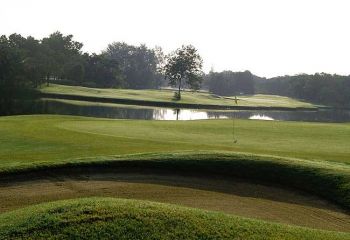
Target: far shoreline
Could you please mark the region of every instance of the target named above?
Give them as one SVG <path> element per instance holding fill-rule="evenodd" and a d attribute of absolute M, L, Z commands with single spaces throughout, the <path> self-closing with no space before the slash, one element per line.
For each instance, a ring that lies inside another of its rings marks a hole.
<path fill-rule="evenodd" d="M 39 96 L 42 98 L 61 99 L 83 101 L 120 104 L 145 106 L 158 107 L 178 108 L 197 109 L 223 110 L 264 110 L 287 111 L 317 111 L 321 109 L 328 109 L 331 107 L 320 107 L 316 106 L 312 107 L 286 107 L 264 106 L 233 106 L 225 105 L 203 104 L 199 104 L 181 103 L 160 101 L 140 100 L 121 98 L 98 97 L 94 96 L 88 96 L 60 93 L 50 93 L 40 92 Z"/>

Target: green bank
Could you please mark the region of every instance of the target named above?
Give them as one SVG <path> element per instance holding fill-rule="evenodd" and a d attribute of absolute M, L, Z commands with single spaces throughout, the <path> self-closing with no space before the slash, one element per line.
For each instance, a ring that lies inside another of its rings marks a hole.
<path fill-rule="evenodd" d="M 7 239 L 125 239 L 256 239 L 335 239 L 349 239 L 350 235 L 345 233 L 330 232 L 270 223 L 231 216 L 225 214 L 150 202 L 107 198 L 91 198 L 54 202 L 30 207 L 0 215 L 0 239 Z"/>

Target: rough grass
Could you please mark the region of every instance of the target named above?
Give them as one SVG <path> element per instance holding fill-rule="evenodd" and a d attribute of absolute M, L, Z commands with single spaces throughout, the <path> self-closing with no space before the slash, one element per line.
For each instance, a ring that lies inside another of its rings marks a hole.
<path fill-rule="evenodd" d="M 248 239 L 299 239 L 349 239 L 350 235 L 345 233 L 329 232 L 269 223 L 255 220 L 251 220 L 218 213 L 163 204 L 142 201 L 104 198 L 95 198 L 91 199 L 81 199 L 55 202 L 31 207 L 0 215 L 0 239 L 7 239 Z"/>
<path fill-rule="evenodd" d="M 179 103 L 209 105 L 234 106 L 265 107 L 275 107 L 298 108 L 313 108 L 317 106 L 309 103 L 286 97 L 273 95 L 265 95 L 257 94 L 259 95 L 239 96 L 238 99 L 238 104 L 235 103 L 234 98 L 226 97 L 222 97 L 204 92 L 186 92 L 188 91 L 182 93 L 182 99 L 175 102 Z M 82 96 L 125 99 L 158 102 L 173 102 L 174 91 L 168 90 L 143 90 L 121 89 L 109 89 L 89 88 L 77 86 L 70 86 L 54 84 L 50 84 L 50 87 L 44 86 L 39 90 L 45 93 L 68 94 Z"/>

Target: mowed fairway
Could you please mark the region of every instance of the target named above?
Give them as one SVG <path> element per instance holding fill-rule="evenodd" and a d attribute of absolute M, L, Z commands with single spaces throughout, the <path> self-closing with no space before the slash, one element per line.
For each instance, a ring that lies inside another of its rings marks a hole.
<path fill-rule="evenodd" d="M 207 92 L 189 92 L 187 91 L 182 93 L 182 99 L 175 103 L 185 103 L 207 105 L 236 106 L 265 107 L 278 107 L 295 108 L 299 107 L 308 108 L 315 108 L 313 104 L 290 98 L 282 96 L 272 95 L 263 95 L 261 94 L 245 96 L 238 96 L 238 103 L 235 102 L 234 97 L 223 97 L 211 94 Z M 76 86 L 71 86 L 52 84 L 48 87 L 44 85 L 40 91 L 44 93 L 67 94 L 79 96 L 84 96 L 104 98 L 109 98 L 126 99 L 157 102 L 173 102 L 174 90 L 143 90 L 121 89 L 109 89 L 91 88 Z"/>
<path fill-rule="evenodd" d="M 232 120 L 175 121 L 152 121 L 100 119 L 68 116 L 40 115 L 36 116 L 17 116 L 0 118 L 0 165 L 2 169 L 11 168 L 43 162 L 50 163 L 57 163 L 82 158 L 90 159 L 115 155 L 154 152 L 206 151 L 210 150 L 262 154 L 319 161 L 326 161 L 350 164 L 350 124 L 339 124 L 267 121 L 235 120 L 235 138 L 239 141 L 233 144 L 232 127 Z"/>

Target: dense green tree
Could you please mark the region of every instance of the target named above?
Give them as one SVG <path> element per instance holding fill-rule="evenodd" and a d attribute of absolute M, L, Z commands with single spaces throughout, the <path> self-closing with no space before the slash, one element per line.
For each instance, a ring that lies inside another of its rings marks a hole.
<path fill-rule="evenodd" d="M 158 62 L 156 51 L 148 48 L 144 45 L 136 46 L 129 45 L 123 42 L 115 42 L 107 46 L 107 49 L 102 53 L 105 57 L 118 63 L 119 69 L 124 77 L 124 83 L 126 88 L 136 89 L 155 88 L 159 84 L 159 80 L 160 76 L 157 70 Z"/>
<path fill-rule="evenodd" d="M 6 113 L 4 114 L 12 113 L 18 103 L 23 100 L 34 97 L 36 93 L 30 88 L 34 86 L 32 81 L 34 81 L 39 78 L 37 69 L 31 58 L 31 49 L 26 44 L 27 39 L 23 38 L 20 35 L 14 34 L 8 37 L 4 36 L 0 36 L 0 114 Z"/>
<path fill-rule="evenodd" d="M 191 45 L 183 46 L 167 56 L 166 63 L 164 66 L 164 72 L 165 78 L 169 80 L 169 85 L 178 87 L 178 91 L 175 98 L 179 100 L 181 99 L 181 88 L 186 84 L 189 88 L 197 90 L 199 89 L 203 78 L 202 67 L 203 61 L 197 50 L 194 46 Z"/>
<path fill-rule="evenodd" d="M 32 37 L 27 37 L 24 48 L 25 53 L 23 62 L 24 64 L 24 69 L 27 80 L 30 82 L 33 87 L 37 87 L 41 85 L 43 83 L 46 73 L 46 64 L 47 58 L 44 53 L 41 45 L 39 40 L 37 40 Z"/>
<path fill-rule="evenodd" d="M 85 80 L 87 85 L 91 87 L 100 87 L 121 88 L 125 85 L 124 81 L 125 77 L 123 76 L 119 67 L 119 63 L 114 60 L 109 58 L 102 54 L 100 55 L 93 54 L 85 57 L 87 58 L 85 69 Z"/>
<path fill-rule="evenodd" d="M 48 83 L 51 78 L 56 79 L 62 79 L 66 75 L 65 70 L 71 71 L 71 69 L 67 68 L 67 64 L 79 68 L 78 64 L 74 64 L 70 63 L 72 58 L 78 59 L 81 54 L 81 49 L 83 46 L 81 42 L 73 41 L 73 35 L 69 35 L 65 36 L 59 32 L 55 32 L 48 37 L 42 39 L 42 43 L 44 52 L 47 57 L 47 63 L 46 67 L 47 71 L 47 75 L 46 78 Z"/>
<path fill-rule="evenodd" d="M 221 95 L 227 96 L 231 96 L 239 94 L 254 94 L 255 89 L 254 84 L 254 77 L 249 71 L 239 72 L 225 71 L 221 72 L 217 72 L 211 71 L 207 77 L 207 84 L 210 92 Z"/>
<path fill-rule="evenodd" d="M 85 69 L 83 63 L 82 63 L 79 61 L 72 61 L 68 63 L 67 63 L 64 68 L 64 77 L 74 82 L 79 85 L 82 85 L 84 81 L 85 73 Z"/>
<path fill-rule="evenodd" d="M 5 35 L 0 37 L 0 84 L 3 96 L 6 95 L 10 95 L 15 88 L 26 84 L 25 80 L 24 63 L 24 53 L 21 48 L 22 44 L 22 39 L 17 35 L 11 35 L 8 39 Z"/>

